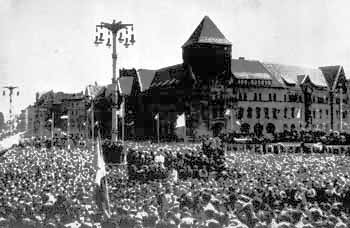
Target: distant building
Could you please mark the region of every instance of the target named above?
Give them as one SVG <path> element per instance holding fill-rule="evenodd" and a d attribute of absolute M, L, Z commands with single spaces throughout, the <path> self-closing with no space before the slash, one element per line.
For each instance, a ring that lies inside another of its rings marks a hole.
<path fill-rule="evenodd" d="M 77 93 L 70 93 L 56 92 L 51 91 L 41 94 L 37 93 L 35 105 L 28 107 L 28 117 L 31 127 L 33 136 L 43 136 L 41 135 L 50 136 L 51 134 L 51 122 L 48 120 L 54 119 L 54 129 L 60 129 L 66 133 L 68 125 L 67 120 L 61 118 L 62 115 L 69 115 L 69 134 L 75 137 L 84 137 L 86 134 L 85 123 L 87 119 L 87 115 L 85 106 L 86 102 L 86 98 L 83 92 Z M 33 114 L 33 118 L 31 118 L 32 112 Z"/>

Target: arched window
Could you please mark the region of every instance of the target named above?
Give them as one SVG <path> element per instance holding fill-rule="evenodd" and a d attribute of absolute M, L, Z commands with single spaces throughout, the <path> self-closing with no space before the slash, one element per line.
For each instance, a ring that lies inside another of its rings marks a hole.
<path fill-rule="evenodd" d="M 275 130 L 275 125 L 271 123 L 268 123 L 266 127 L 266 132 L 272 134 L 274 134 Z"/>
<path fill-rule="evenodd" d="M 248 94 L 244 93 L 244 96 L 243 100 L 246 101 L 247 99 L 247 95 Z"/>
<path fill-rule="evenodd" d="M 275 108 L 274 107 L 272 111 L 273 115 L 273 119 L 277 119 L 277 109 Z"/>
<path fill-rule="evenodd" d="M 254 101 L 257 101 L 257 93 L 254 93 Z"/>
<path fill-rule="evenodd" d="M 258 123 L 254 125 L 254 132 L 256 136 L 262 136 L 263 126 L 259 123 Z"/>
<path fill-rule="evenodd" d="M 273 101 L 276 101 L 276 94 L 274 92 L 273 97 Z"/>
<path fill-rule="evenodd" d="M 283 131 L 288 131 L 288 124 L 283 124 Z"/>
<path fill-rule="evenodd" d="M 262 95 L 263 94 L 259 93 L 259 101 L 263 100 L 262 99 Z"/>
<path fill-rule="evenodd" d="M 269 108 L 265 107 L 264 110 L 265 115 L 265 119 L 269 119 Z"/>
<path fill-rule="evenodd" d="M 248 107 L 247 112 L 247 118 L 250 119 L 252 118 L 252 108 L 250 107 Z"/>
<path fill-rule="evenodd" d="M 243 118 L 244 112 L 244 108 L 240 107 L 238 110 L 237 116 L 237 120 L 238 118 L 239 120 Z"/>
<path fill-rule="evenodd" d="M 284 118 L 287 118 L 288 108 L 286 106 L 284 109 Z"/>
<path fill-rule="evenodd" d="M 260 107 L 256 107 L 256 119 L 260 119 L 260 115 L 261 109 Z"/>
<path fill-rule="evenodd" d="M 292 131 L 296 129 L 296 128 L 295 124 L 291 124 L 291 129 Z"/>
<path fill-rule="evenodd" d="M 269 101 L 272 101 L 272 97 L 270 93 L 269 96 Z"/>
<path fill-rule="evenodd" d="M 240 128 L 240 131 L 243 133 L 248 134 L 250 129 L 250 125 L 247 123 L 243 123 Z"/>

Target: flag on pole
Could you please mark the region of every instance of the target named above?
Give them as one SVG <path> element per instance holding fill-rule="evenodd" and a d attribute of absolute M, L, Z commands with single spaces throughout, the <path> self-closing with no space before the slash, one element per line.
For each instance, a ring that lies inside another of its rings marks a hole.
<path fill-rule="evenodd" d="M 95 198 L 96 203 L 100 210 L 104 212 L 107 217 L 110 217 L 110 210 L 109 203 L 108 190 L 106 173 L 105 162 L 103 158 L 102 150 L 101 145 L 100 135 L 99 135 L 96 143 L 97 143 L 95 150 L 96 151 L 95 158 L 96 171 L 95 182 L 96 187 Z"/>
<path fill-rule="evenodd" d="M 183 127 L 185 127 L 185 113 L 182 114 L 177 117 L 176 124 L 176 128 Z"/>
<path fill-rule="evenodd" d="M 225 114 L 226 116 L 230 116 L 231 114 L 231 110 L 230 109 L 226 109 Z"/>
<path fill-rule="evenodd" d="M 68 115 L 63 115 L 59 118 L 64 119 L 68 119 Z"/>
<path fill-rule="evenodd" d="M 121 104 L 120 109 L 121 110 L 117 111 L 117 115 L 118 115 L 123 118 L 125 115 L 125 104 L 124 100 Z"/>
<path fill-rule="evenodd" d="M 106 177 L 105 163 L 103 158 L 102 151 L 100 143 L 100 142 L 99 138 L 97 141 L 96 150 L 96 175 L 95 182 L 97 185 L 101 185 L 101 180 L 105 175 Z"/>
<path fill-rule="evenodd" d="M 159 118 L 159 113 L 157 113 L 154 118 L 156 120 L 160 119 Z"/>
<path fill-rule="evenodd" d="M 298 111 L 296 117 L 298 119 L 302 118 L 301 117 L 301 109 L 298 109 Z"/>

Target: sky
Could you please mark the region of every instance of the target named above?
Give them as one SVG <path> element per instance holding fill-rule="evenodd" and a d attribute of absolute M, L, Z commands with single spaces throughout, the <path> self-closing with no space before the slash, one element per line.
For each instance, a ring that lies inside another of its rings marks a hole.
<path fill-rule="evenodd" d="M 0 87 L 11 85 L 19 86 L 20 95 L 14 97 L 14 112 L 18 113 L 27 106 L 34 103 L 35 93 L 48 91 L 79 92 L 84 90 L 85 86 L 96 82 L 101 85 L 110 84 L 112 76 L 112 68 L 111 49 L 103 45 L 95 47 L 94 42 L 95 36 L 95 25 L 104 22 L 120 21 L 134 24 L 135 45 L 128 48 L 118 44 L 117 49 L 118 56 L 117 68 L 140 68 L 155 69 L 182 63 L 182 53 L 181 46 L 189 37 L 205 15 L 209 16 L 225 36 L 232 44 L 232 58 L 243 56 L 248 59 L 295 65 L 314 67 L 329 65 L 342 65 L 347 75 L 350 76 L 350 29 L 348 25 L 350 18 L 350 1 L 346 0 L 195 0 L 146 0 L 59 0 L 0 0 Z M 0 96 L 0 110 L 8 119 L 9 105 L 9 96 Z"/>

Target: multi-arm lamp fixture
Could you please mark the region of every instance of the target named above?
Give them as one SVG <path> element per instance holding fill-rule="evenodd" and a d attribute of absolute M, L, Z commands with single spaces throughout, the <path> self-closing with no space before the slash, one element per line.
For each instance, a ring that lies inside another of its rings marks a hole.
<path fill-rule="evenodd" d="M 111 36 L 110 38 L 111 32 L 115 37 L 119 31 L 119 35 L 118 42 L 123 43 L 124 41 L 124 45 L 127 49 L 131 44 L 132 46 L 135 42 L 134 34 L 133 33 L 130 36 L 130 41 L 128 36 L 129 30 L 129 26 L 132 33 L 133 32 L 133 25 L 131 24 L 122 24 L 121 22 L 115 23 L 115 21 L 114 20 L 112 24 L 103 23 L 103 21 L 100 25 L 96 25 L 96 29 L 95 44 L 96 45 L 102 44 L 105 40 L 104 37 L 104 33 L 101 29 L 107 29 L 108 31 L 106 46 L 111 47 L 112 45 L 111 40 Z M 122 29 L 125 29 L 125 39 L 123 38 L 123 34 Z"/>

